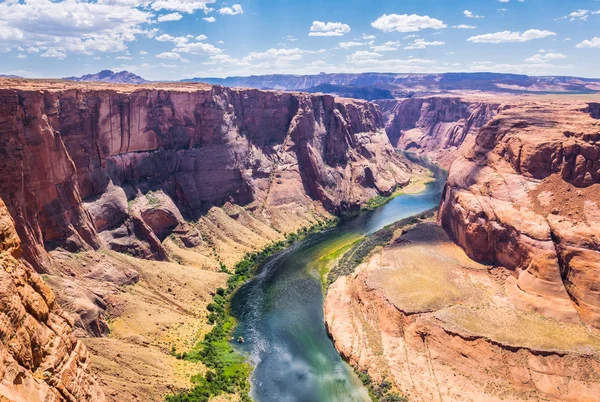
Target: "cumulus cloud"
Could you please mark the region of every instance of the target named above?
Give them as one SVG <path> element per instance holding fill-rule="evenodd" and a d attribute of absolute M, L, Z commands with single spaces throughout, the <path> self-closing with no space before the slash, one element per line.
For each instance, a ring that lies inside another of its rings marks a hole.
<path fill-rule="evenodd" d="M 532 29 L 522 32 L 505 31 L 494 33 L 472 36 L 466 40 L 475 43 L 491 43 L 495 44 L 513 42 L 527 42 L 536 39 L 540 39 L 556 35 L 556 33 L 551 31 L 545 30 Z"/>
<path fill-rule="evenodd" d="M 306 52 L 298 48 L 288 49 L 278 49 L 272 48 L 264 52 L 252 52 L 247 55 L 243 60 L 247 62 L 286 62 L 299 60 L 302 58 L 302 54 Z"/>
<path fill-rule="evenodd" d="M 243 9 L 241 5 L 239 4 L 235 4 L 231 7 L 224 7 L 218 10 L 219 13 L 223 15 L 234 15 L 243 14 Z"/>
<path fill-rule="evenodd" d="M 440 46 L 445 44 L 445 42 L 441 41 L 433 41 L 429 42 L 424 40 L 425 39 L 416 39 L 413 43 L 405 47 L 404 49 L 410 50 L 417 49 L 423 49 L 430 46 Z"/>
<path fill-rule="evenodd" d="M 562 18 L 569 18 L 570 21 L 579 20 L 583 20 L 583 21 L 587 20 L 588 16 L 589 10 L 585 9 L 579 9 L 579 10 L 572 12 L 568 15 Z"/>
<path fill-rule="evenodd" d="M 23 2 L 7 1 L 0 4 L 0 40 L 5 41 L 8 45 L 17 43 L 22 46 L 29 45 L 44 49 L 46 57 L 64 58 L 68 53 L 91 54 L 95 52 L 117 52 L 127 50 L 127 43 L 135 40 L 138 35 L 152 35 L 154 31 L 142 28 L 143 24 L 151 22 L 152 13 L 122 2 L 85 2 L 73 0 L 54 1 L 46 0 L 24 0 Z"/>
<path fill-rule="evenodd" d="M 162 52 L 164 53 L 157 54 L 156 57 L 160 59 L 167 59 L 174 60 L 178 60 L 182 57 L 181 56 L 179 53 L 171 52 Z"/>
<path fill-rule="evenodd" d="M 595 37 L 589 40 L 584 40 L 576 45 L 576 48 L 600 48 L 600 39 L 599 37 Z"/>
<path fill-rule="evenodd" d="M 42 56 L 40 57 L 51 58 L 63 59 L 68 55 L 62 51 L 54 49 L 50 49 L 40 55 Z"/>
<path fill-rule="evenodd" d="M 157 20 L 158 20 L 158 22 L 172 21 L 176 21 L 182 19 L 183 17 L 181 14 L 176 12 L 177 13 L 171 13 L 159 16 Z"/>
<path fill-rule="evenodd" d="M 216 22 L 216 18 L 211 16 L 212 17 L 207 17 L 203 18 L 203 20 L 209 22 L 209 23 L 213 23 Z"/>
<path fill-rule="evenodd" d="M 473 29 L 477 28 L 476 26 L 464 24 L 459 24 L 461 25 L 457 25 L 453 26 L 453 28 L 458 29 Z"/>
<path fill-rule="evenodd" d="M 347 33 L 351 31 L 351 29 L 349 25 L 339 22 L 329 22 L 313 21 L 312 25 L 310 29 L 309 36 L 342 36 Z"/>
<path fill-rule="evenodd" d="M 396 51 L 400 47 L 401 43 L 400 41 L 388 41 L 384 43 L 379 45 L 373 45 L 372 44 L 371 49 L 376 52 L 383 52 Z"/>
<path fill-rule="evenodd" d="M 546 63 L 557 60 L 563 60 L 569 57 L 561 53 L 545 52 L 542 48 L 539 53 L 531 57 L 526 59 L 525 62 L 534 63 Z"/>
<path fill-rule="evenodd" d="M 347 60 L 352 61 L 362 60 L 366 60 L 378 58 L 382 56 L 382 54 L 376 52 L 364 51 L 358 51 L 348 56 L 347 55 Z"/>
<path fill-rule="evenodd" d="M 468 18 L 472 18 L 479 19 L 484 18 L 484 16 L 478 15 L 473 13 L 472 11 L 468 10 L 464 10 L 463 13 L 464 16 Z"/>
<path fill-rule="evenodd" d="M 387 32 L 395 31 L 400 32 L 416 32 L 425 29 L 440 29 L 448 27 L 443 21 L 427 16 L 423 16 L 414 14 L 410 15 L 404 14 L 403 15 L 393 14 L 388 15 L 384 14 L 371 24 L 375 28 Z"/>
<path fill-rule="evenodd" d="M 339 44 L 340 48 L 344 49 L 348 49 L 354 47 L 360 46 L 364 46 L 366 44 L 362 42 L 348 41 L 350 42 L 340 42 Z"/>
<path fill-rule="evenodd" d="M 216 2 L 216 0 L 158 0 L 151 3 L 151 8 L 156 11 L 167 10 L 177 11 L 187 13 L 193 13 L 198 10 L 202 10 L 209 13 L 210 9 L 208 5 Z M 139 4 L 149 3 L 149 1 L 123 0 L 126 2 L 133 3 L 137 2 Z M 114 0 L 103 0 L 106 1 L 116 1 Z"/>

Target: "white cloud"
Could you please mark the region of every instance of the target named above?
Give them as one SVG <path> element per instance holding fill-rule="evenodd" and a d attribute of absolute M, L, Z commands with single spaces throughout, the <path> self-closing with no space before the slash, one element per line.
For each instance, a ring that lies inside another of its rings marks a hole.
<path fill-rule="evenodd" d="M 223 15 L 234 15 L 243 14 L 243 9 L 241 5 L 239 4 L 235 4 L 231 7 L 224 7 L 218 10 L 219 13 Z"/>
<path fill-rule="evenodd" d="M 578 19 L 583 21 L 587 20 L 588 16 L 589 10 L 585 9 L 579 9 L 579 10 L 572 12 L 567 16 L 562 18 L 569 18 L 570 22 Z"/>
<path fill-rule="evenodd" d="M 58 50 L 52 49 L 50 49 L 45 52 L 46 53 L 41 54 L 41 57 L 52 58 L 63 59 L 67 56 L 66 53 L 63 52 Z"/>
<path fill-rule="evenodd" d="M 20 29 L 9 26 L 3 21 L 0 20 L 0 40 L 7 41 L 17 41 L 23 38 L 24 34 Z"/>
<path fill-rule="evenodd" d="M 138 54 L 142 55 L 146 55 L 149 53 L 147 52 L 142 50 L 138 52 L 140 53 Z"/>
<path fill-rule="evenodd" d="M 171 52 L 162 52 L 164 53 L 157 54 L 156 57 L 160 59 L 178 60 L 181 59 L 181 55 L 179 53 Z"/>
<path fill-rule="evenodd" d="M 595 37 L 589 40 L 584 40 L 576 45 L 576 48 L 600 48 L 600 37 Z"/>
<path fill-rule="evenodd" d="M 202 10 L 206 12 L 210 10 L 207 4 L 212 4 L 216 2 L 216 0 L 158 0 L 151 3 L 151 8 L 156 11 L 165 10 L 169 10 L 182 12 L 187 13 L 193 13 L 198 10 Z M 136 2 L 136 0 L 131 0 L 132 2 Z M 110 1 L 115 1 L 113 0 L 107 0 Z M 140 3 L 144 3 L 143 1 Z"/>
<path fill-rule="evenodd" d="M 506 3 L 510 2 L 510 0 L 497 0 L 502 3 Z"/>
<path fill-rule="evenodd" d="M 472 11 L 468 10 L 464 10 L 463 13 L 464 16 L 468 18 L 472 18 L 479 19 L 484 18 L 484 16 L 474 14 Z"/>
<path fill-rule="evenodd" d="M 401 44 L 402 43 L 399 41 L 388 41 L 384 43 L 379 45 L 373 45 L 372 44 L 371 49 L 376 52 L 386 52 L 399 50 L 398 49 Z"/>
<path fill-rule="evenodd" d="M 440 46 L 445 44 L 445 42 L 441 41 L 436 41 L 428 42 L 423 39 L 416 39 L 413 43 L 405 47 L 404 49 L 410 50 L 417 49 L 423 49 L 429 46 Z"/>
<path fill-rule="evenodd" d="M 118 52 L 127 50 L 127 43 L 135 40 L 138 35 L 151 35 L 153 31 L 143 29 L 142 25 L 150 22 L 153 15 L 149 12 L 124 3 L 114 2 L 88 2 L 72 0 L 53 1 L 49 0 L 25 0 L 21 2 L 11 0 L 0 3 L 0 40 L 23 46 L 34 46 L 45 50 L 46 57 L 64 58 L 68 53 L 92 54 L 96 52 Z"/>
<path fill-rule="evenodd" d="M 132 57 L 130 56 L 118 56 L 114 58 L 117 60 L 132 60 Z"/>
<path fill-rule="evenodd" d="M 477 27 L 472 25 L 462 24 L 458 25 L 453 26 L 453 28 L 460 29 L 476 29 Z"/>
<path fill-rule="evenodd" d="M 567 58 L 569 57 L 561 53 L 543 52 L 540 49 L 540 53 L 533 56 L 525 60 L 525 62 L 532 63 L 545 63 L 550 62 L 556 60 L 562 60 Z"/>
<path fill-rule="evenodd" d="M 251 52 L 242 60 L 249 63 L 254 62 L 286 62 L 299 60 L 302 58 L 302 54 L 307 52 L 297 48 L 289 49 L 276 49 L 272 48 L 264 52 Z"/>
<path fill-rule="evenodd" d="M 347 56 L 347 60 L 351 61 L 364 60 L 368 60 L 378 58 L 382 56 L 382 54 L 376 52 L 364 51 L 357 51 L 351 55 Z"/>
<path fill-rule="evenodd" d="M 354 47 L 363 46 L 366 44 L 362 42 L 348 41 L 350 42 L 341 42 L 339 43 L 339 47 L 343 49 L 348 49 Z"/>
<path fill-rule="evenodd" d="M 17 55 L 16 58 L 19 59 L 26 59 L 27 57 L 27 55 L 21 53 Z"/>
<path fill-rule="evenodd" d="M 309 36 L 342 36 L 347 33 L 351 31 L 351 29 L 349 25 L 339 22 L 329 22 L 313 21 L 312 25 L 310 29 Z"/>
<path fill-rule="evenodd" d="M 176 13 L 172 13 L 159 16 L 157 20 L 159 22 L 174 21 L 181 20 L 183 17 L 181 13 L 175 12 Z"/>
<path fill-rule="evenodd" d="M 393 14 L 388 15 L 384 14 L 371 24 L 374 28 L 388 32 L 394 31 L 401 32 L 415 32 L 424 29 L 440 29 L 448 27 L 443 21 L 427 16 L 423 16 L 414 14 L 410 15 L 404 14 L 403 15 Z"/>
<path fill-rule="evenodd" d="M 373 40 L 377 37 L 374 35 L 373 35 L 364 34 L 360 37 L 364 40 Z"/>
<path fill-rule="evenodd" d="M 188 53 L 196 55 L 213 55 L 222 53 L 222 50 L 210 44 L 199 42 L 194 43 L 187 43 L 177 44 L 177 47 L 172 51 L 180 53 Z"/>
<path fill-rule="evenodd" d="M 216 18 L 211 16 L 212 17 L 207 17 L 202 19 L 206 21 L 208 21 L 206 22 L 212 23 L 216 22 Z"/>
<path fill-rule="evenodd" d="M 531 29 L 524 32 L 503 31 L 495 33 L 479 35 L 470 37 L 466 40 L 475 43 L 491 43 L 495 44 L 511 42 L 525 42 L 536 39 L 540 39 L 556 35 L 556 33 L 546 30 Z"/>

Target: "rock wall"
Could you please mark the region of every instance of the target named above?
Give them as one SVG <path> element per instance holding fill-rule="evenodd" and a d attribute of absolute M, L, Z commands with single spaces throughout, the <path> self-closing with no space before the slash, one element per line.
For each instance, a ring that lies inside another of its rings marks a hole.
<path fill-rule="evenodd" d="M 408 183 L 411 169 L 394 152 L 383 130 L 383 123 L 376 107 L 368 102 L 340 100 L 332 97 L 191 85 L 169 89 L 130 87 L 85 86 L 78 84 L 55 86 L 48 84 L 40 90 L 17 87 L 0 90 L 0 191 L 23 239 L 23 256 L 40 272 L 47 272 L 51 264 L 46 251 L 59 248 L 71 251 L 96 249 L 103 244 L 113 249 L 146 258 L 165 259 L 167 255 L 160 242 L 175 229 L 192 237 L 182 218 L 195 221 L 213 205 L 221 205 L 226 202 L 241 205 L 275 227 L 286 231 L 299 228 L 313 214 L 310 208 L 334 213 L 354 208 L 378 194 L 389 194 L 398 186 Z M 154 191 L 166 195 L 165 207 L 157 210 L 155 203 L 133 203 L 145 195 L 151 202 Z"/>
<path fill-rule="evenodd" d="M 386 131 L 391 142 L 397 148 L 424 156 L 443 167 L 448 169 L 457 155 L 457 151 L 463 143 L 472 141 L 480 128 L 484 126 L 497 112 L 499 104 L 493 101 L 471 101 L 453 97 L 432 97 L 428 98 L 414 98 L 397 101 L 378 101 L 386 126 Z"/>
<path fill-rule="evenodd" d="M 439 220 L 455 240 L 474 260 L 501 265 L 511 270 L 518 279 L 513 292 L 513 299 L 525 307 L 566 322 L 584 322 L 600 329 L 600 197 L 600 124 L 594 117 L 595 106 L 575 100 L 536 99 L 510 103 L 477 134 L 474 147 L 464 147 L 451 169 L 439 213 Z"/>
<path fill-rule="evenodd" d="M 15 230 L 14 223 L 1 199 L 0 201 L 0 380 L 0 401 L 30 402 L 67 401 L 71 402 L 90 401 L 104 401 L 105 397 L 98 384 L 91 374 L 89 354 L 85 346 L 72 335 L 73 324 L 68 317 L 58 306 L 53 292 L 30 266 L 21 260 L 20 241 Z"/>
<path fill-rule="evenodd" d="M 506 269 L 486 267 L 469 259 L 462 250 L 452 242 L 442 228 L 432 222 L 406 227 L 391 226 L 394 235 L 387 245 L 375 248 L 354 273 L 336 280 L 327 291 L 324 312 L 327 328 L 337 349 L 348 362 L 361 372 L 369 374 L 377 390 L 385 382 L 410 400 L 439 401 L 598 401 L 600 396 L 600 332 L 581 324 L 568 324 L 521 309 L 512 296 L 515 279 Z"/>

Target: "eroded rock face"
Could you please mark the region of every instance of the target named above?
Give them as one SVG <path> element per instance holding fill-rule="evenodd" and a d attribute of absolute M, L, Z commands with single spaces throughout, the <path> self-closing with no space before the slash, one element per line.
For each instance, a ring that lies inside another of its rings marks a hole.
<path fill-rule="evenodd" d="M 478 133 L 473 148 L 465 147 L 452 166 L 440 209 L 439 218 L 444 227 L 472 258 L 482 262 L 498 264 L 512 270 L 517 279 L 512 296 L 516 303 L 545 315 L 567 322 L 583 322 L 600 328 L 600 242 L 600 124 L 593 116 L 593 106 L 569 101 L 537 100 L 533 102 L 514 102 L 505 106 L 499 114 Z"/>
<path fill-rule="evenodd" d="M 72 323 L 64 312 L 57 305 L 53 292 L 33 269 L 21 260 L 20 242 L 12 220 L 3 202 L 0 200 L 0 376 L 0 400 L 20 402 L 65 401 L 75 402 L 82 401 L 104 401 L 105 397 L 89 368 L 89 354 L 83 344 L 73 336 Z"/>
<path fill-rule="evenodd" d="M 470 143 L 478 132 L 498 111 L 499 104 L 493 101 L 473 101 L 452 97 L 431 97 L 429 98 L 414 98 L 397 101 L 378 101 L 384 116 L 386 131 L 391 142 L 397 148 L 426 157 L 443 167 L 448 169 L 457 155 L 459 147 L 465 142 Z"/>
<path fill-rule="evenodd" d="M 410 170 L 389 145 L 377 107 L 366 102 L 341 100 L 332 97 L 203 86 L 166 89 L 125 87 L 118 90 L 70 84 L 66 89 L 48 87 L 42 90 L 17 88 L 0 90 L 0 194 L 5 200 L 23 241 L 24 256 L 39 271 L 47 271 L 50 265 L 47 250 L 59 248 L 74 251 L 98 248 L 103 244 L 115 250 L 146 258 L 166 259 L 161 241 L 184 223 L 184 218 L 195 220 L 204 215 L 211 206 L 231 202 L 260 214 L 262 219 L 285 231 L 302 226 L 292 223 L 311 215 L 310 209 L 333 212 L 355 208 L 375 195 L 388 194 L 409 180 Z M 163 194 L 160 205 L 148 204 L 138 209 L 136 200 L 155 192 Z"/>
<path fill-rule="evenodd" d="M 375 249 L 353 274 L 337 279 L 328 290 L 324 311 L 327 329 L 340 353 L 358 370 L 369 373 L 375 385 L 385 381 L 410 400 L 445 401 L 527 401 L 536 400 L 559 401 L 598 401 L 600 393 L 600 332 L 580 323 L 569 324 L 522 309 L 512 294 L 517 280 L 506 269 L 487 267 L 470 260 L 463 250 L 452 242 L 442 228 L 433 223 L 420 223 L 415 226 L 396 229 L 394 237 L 386 246 Z"/>

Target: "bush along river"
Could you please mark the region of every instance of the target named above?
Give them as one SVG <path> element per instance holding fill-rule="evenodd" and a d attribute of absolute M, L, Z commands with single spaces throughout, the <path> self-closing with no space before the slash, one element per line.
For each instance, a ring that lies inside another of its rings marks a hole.
<path fill-rule="evenodd" d="M 408 154 L 409 160 L 419 163 L 434 172 L 434 179 L 423 192 L 416 194 L 401 194 L 389 199 L 379 197 L 368 204 L 374 209 L 343 218 L 339 224 L 336 220 L 323 222 L 288 235 L 285 240 L 271 244 L 261 251 L 250 254 L 237 264 L 228 280 L 226 288 L 218 288 L 208 308 L 208 322 L 215 325 L 196 346 L 185 353 L 171 352 L 181 359 L 202 362 L 209 370 L 192 377 L 193 389 L 165 397 L 167 402 L 207 402 L 210 398 L 224 393 L 237 394 L 241 401 L 313 402 L 328 401 L 370 401 L 371 397 L 351 368 L 341 359 L 326 332 L 323 313 L 323 292 L 328 271 L 339 260 L 329 277 L 344 275 L 356 265 L 361 256 L 380 240 L 386 237 L 386 231 L 371 235 L 388 225 L 437 207 L 446 177 L 445 172 L 428 162 L 416 159 Z M 387 393 L 386 400 L 403 400 Z"/>

